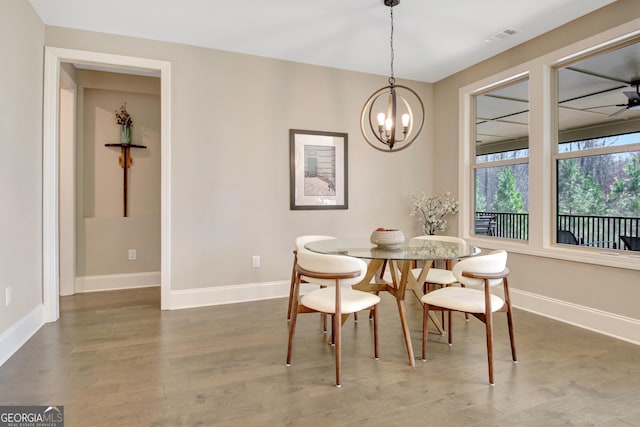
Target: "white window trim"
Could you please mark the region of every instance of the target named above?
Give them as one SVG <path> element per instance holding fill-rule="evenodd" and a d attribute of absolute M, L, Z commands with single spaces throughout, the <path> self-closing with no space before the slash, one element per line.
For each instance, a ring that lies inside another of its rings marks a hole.
<path fill-rule="evenodd" d="M 555 237 L 554 200 L 555 170 L 552 166 L 556 132 L 555 115 L 552 106 L 554 82 L 552 76 L 553 68 L 572 59 L 616 45 L 640 35 L 640 18 L 627 23 L 476 82 L 459 89 L 459 156 L 458 173 L 459 196 L 462 201 L 458 218 L 458 233 L 471 243 L 489 249 L 504 249 L 511 252 L 627 269 L 640 270 L 640 253 L 607 250 L 596 248 L 583 248 L 577 249 L 553 243 Z M 474 96 L 527 76 L 529 80 L 529 124 L 529 140 L 536 142 L 529 145 L 529 241 L 522 241 L 470 235 L 474 216 L 472 195 L 474 162 L 474 137 L 475 109 Z"/>

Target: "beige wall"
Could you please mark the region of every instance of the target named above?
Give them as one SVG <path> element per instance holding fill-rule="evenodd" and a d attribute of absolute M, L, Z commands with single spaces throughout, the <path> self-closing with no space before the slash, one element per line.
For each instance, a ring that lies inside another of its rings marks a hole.
<path fill-rule="evenodd" d="M 42 303 L 42 115 L 44 26 L 27 1 L 5 0 L 0 3 L 0 52 L 4 59 L 0 74 L 0 185 L 0 334 L 13 325 Z M 12 290 L 12 304 L 5 306 L 5 291 L 9 286 Z"/>
<path fill-rule="evenodd" d="M 433 85 L 409 82 L 422 96 L 427 108 L 427 129 L 411 148 L 393 155 L 372 150 L 363 140 L 358 127 L 360 108 L 369 95 L 385 83 L 387 78 L 174 44 L 53 27 L 44 27 L 27 2 L 20 0 L 0 1 L 0 52 L 11 61 L 11 67 L 2 67 L 0 110 L 0 140 L 3 150 L 0 185 L 4 206 L 0 214 L 0 288 L 12 285 L 14 302 L 8 309 L 0 303 L 0 333 L 15 325 L 42 301 L 41 235 L 42 187 L 42 107 L 43 45 L 121 54 L 171 61 L 172 125 L 171 283 L 174 290 L 286 280 L 290 271 L 291 251 L 295 236 L 310 233 L 360 236 L 379 226 L 398 226 L 410 235 L 420 232 L 414 219 L 409 216 L 408 192 L 457 190 L 458 88 L 638 16 L 637 0 L 620 0 L 596 13 Z M 513 286 L 638 319 L 637 272 L 512 254 Z M 289 211 L 288 132 L 290 128 L 347 132 L 349 136 L 349 211 Z M 251 255 L 262 255 L 263 268 L 251 268 Z"/>
<path fill-rule="evenodd" d="M 77 225 L 77 256 L 76 263 L 78 276 L 90 276 L 160 271 L 160 82 L 158 78 L 82 70 L 78 70 L 76 80 L 79 90 L 79 103 L 82 110 L 78 133 L 78 170 L 82 172 L 77 183 L 78 206 Z M 132 144 L 145 145 L 147 149 L 131 148 L 133 163 L 128 175 L 128 218 L 123 218 L 123 170 L 118 163 L 120 148 L 104 146 L 110 143 L 119 143 L 119 130 L 114 118 L 115 112 L 124 102 L 134 122 L 132 129 Z M 128 249 L 137 250 L 137 259 L 133 261 L 128 260 Z"/>
<path fill-rule="evenodd" d="M 477 65 L 436 83 L 434 88 L 435 112 L 435 140 L 449 148 L 436 150 L 434 169 L 436 175 L 435 188 L 440 191 L 451 186 L 457 188 L 458 176 L 459 107 L 458 100 L 459 89 L 475 82 L 499 73 L 611 28 L 640 17 L 640 10 L 637 0 L 620 0 L 598 11 Z M 512 271 L 511 286 L 519 290 L 536 294 L 544 298 L 551 298 L 640 320 L 640 306 L 633 302 L 640 300 L 640 271 L 628 270 L 513 253 L 510 257 L 510 267 Z M 531 144 L 537 144 L 532 138 Z"/>
<path fill-rule="evenodd" d="M 171 184 L 172 190 L 171 280 L 172 290 L 179 290 L 287 280 L 290 274 L 293 240 L 300 234 L 367 235 L 378 226 L 399 227 L 409 235 L 419 233 L 415 218 L 409 217 L 408 192 L 431 191 L 431 171 L 428 166 L 433 146 L 430 125 L 410 149 L 392 154 L 379 152 L 371 148 L 360 135 L 359 116 L 363 104 L 373 91 L 387 84 L 384 77 L 173 44 L 52 27 L 47 27 L 46 44 L 51 46 L 122 54 L 170 61 L 172 108 Z M 291 128 L 348 133 L 349 210 L 340 211 L 289 211 L 289 132 Z M 410 82 L 425 100 L 429 118 L 432 114 L 432 85 Z M 251 268 L 251 255 L 262 256 L 262 268 Z"/>

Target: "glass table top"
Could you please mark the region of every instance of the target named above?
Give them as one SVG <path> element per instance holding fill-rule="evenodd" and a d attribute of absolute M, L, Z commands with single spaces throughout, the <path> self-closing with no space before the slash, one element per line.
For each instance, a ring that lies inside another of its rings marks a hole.
<path fill-rule="evenodd" d="M 346 255 L 366 259 L 409 260 L 435 260 L 458 259 L 473 256 L 480 253 L 480 249 L 466 242 L 462 243 L 423 239 L 409 239 L 397 247 L 391 248 L 377 246 L 365 238 L 360 239 L 332 239 L 309 242 L 304 247 L 310 251 L 327 254 Z"/>

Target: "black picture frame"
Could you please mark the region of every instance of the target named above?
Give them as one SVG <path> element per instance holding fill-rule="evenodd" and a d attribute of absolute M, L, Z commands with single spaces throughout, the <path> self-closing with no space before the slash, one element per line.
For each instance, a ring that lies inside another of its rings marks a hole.
<path fill-rule="evenodd" d="M 289 133 L 290 149 L 290 210 L 317 210 L 348 209 L 348 133 L 290 129 Z"/>

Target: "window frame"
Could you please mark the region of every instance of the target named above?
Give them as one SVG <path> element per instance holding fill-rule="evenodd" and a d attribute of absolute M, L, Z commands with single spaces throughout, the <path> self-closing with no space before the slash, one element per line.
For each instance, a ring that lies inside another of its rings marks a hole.
<path fill-rule="evenodd" d="M 475 179 L 477 169 L 484 169 L 525 164 L 529 165 L 529 154 L 525 157 L 517 157 L 510 159 L 497 160 L 477 163 L 477 144 L 473 142 L 472 146 L 470 183 L 472 198 L 471 203 L 473 207 L 473 211 L 471 217 L 471 223 L 467 231 L 470 234 L 477 237 L 482 236 L 475 233 L 475 214 L 477 210 L 475 204 L 475 188 L 476 184 Z M 527 91 L 530 92 L 529 77 L 528 73 L 516 75 L 512 78 L 500 81 L 498 84 L 483 88 L 482 91 L 473 93 L 472 100 L 474 107 L 472 137 L 471 141 L 476 141 L 477 122 L 476 99 L 481 96 L 489 94 L 497 90 L 501 89 L 527 81 Z M 525 241 L 518 239 L 507 239 L 490 236 L 485 236 L 494 239 L 504 240 Z M 530 150 L 529 143 L 526 150 Z M 527 139 L 531 140 L 529 134 Z"/>
<path fill-rule="evenodd" d="M 558 153 L 556 69 L 576 60 L 640 40 L 640 18 L 585 39 L 462 87 L 459 90 L 459 138 L 458 187 L 461 204 L 458 219 L 459 235 L 471 243 L 487 249 L 504 249 L 511 252 L 635 270 L 640 270 L 640 254 L 625 251 L 563 245 L 556 244 L 556 159 L 567 157 L 575 157 L 575 153 Z M 529 200 L 529 240 L 515 240 L 476 235 L 472 232 L 475 209 L 475 132 L 476 115 L 475 106 L 475 97 L 523 78 L 528 78 L 529 82 Z M 632 146 L 625 146 L 625 151 L 632 151 Z"/>

